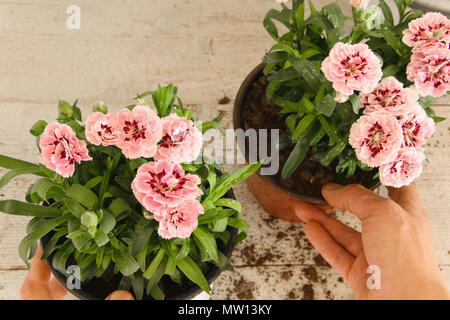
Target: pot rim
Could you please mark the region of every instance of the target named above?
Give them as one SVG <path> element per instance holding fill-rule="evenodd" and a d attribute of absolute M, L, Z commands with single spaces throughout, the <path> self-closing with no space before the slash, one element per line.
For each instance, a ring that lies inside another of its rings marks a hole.
<path fill-rule="evenodd" d="M 233 114 L 233 123 L 234 129 L 242 129 L 241 124 L 241 111 L 244 105 L 244 102 L 250 87 L 254 80 L 261 72 L 264 68 L 266 64 L 264 63 L 260 63 L 248 74 L 242 83 L 235 98 Z M 323 197 L 314 197 L 298 194 L 289 190 L 282 186 L 277 184 L 266 176 L 261 176 L 258 170 L 255 174 L 259 176 L 267 183 L 272 187 L 277 190 L 295 198 L 304 201 L 311 203 L 318 204 L 328 204 Z M 378 178 L 369 188 L 373 191 L 381 185 L 381 184 Z M 244 151 L 246 162 L 248 162 L 248 157 L 247 152 Z M 237 147 L 241 150 L 240 146 Z"/>
<path fill-rule="evenodd" d="M 58 281 L 73 295 L 82 300 L 100 300 L 100 299 L 84 289 L 69 289 L 67 286 L 67 279 L 68 277 L 53 267 L 52 263 L 54 252 L 46 258 L 46 262 L 51 272 Z M 193 286 L 174 296 L 165 297 L 165 300 L 190 300 L 204 291 L 196 284 Z M 234 251 L 235 245 L 234 243 L 238 235 L 238 230 L 233 227 L 227 227 L 230 232 L 230 237 L 226 246 L 223 252 L 229 259 Z M 208 283 L 210 285 L 216 280 L 223 270 L 211 263 L 211 267 L 205 276 Z M 41 238 L 40 241 L 43 249 L 50 239 L 52 233 L 49 233 Z M 224 197 L 236 199 L 232 187 Z"/>

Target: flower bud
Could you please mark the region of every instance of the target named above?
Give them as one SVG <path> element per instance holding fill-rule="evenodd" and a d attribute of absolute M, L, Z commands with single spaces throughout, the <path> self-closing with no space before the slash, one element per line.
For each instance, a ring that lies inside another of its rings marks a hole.
<path fill-rule="evenodd" d="M 88 211 L 89 212 L 85 212 L 81 217 L 81 225 L 89 229 L 89 228 L 93 228 L 97 226 L 98 222 L 98 217 L 96 213 Z"/>

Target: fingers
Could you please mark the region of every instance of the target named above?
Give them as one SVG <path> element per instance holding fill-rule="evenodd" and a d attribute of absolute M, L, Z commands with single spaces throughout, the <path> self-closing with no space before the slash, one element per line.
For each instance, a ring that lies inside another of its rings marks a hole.
<path fill-rule="evenodd" d="M 362 220 L 372 215 L 386 212 L 386 206 L 388 201 L 392 202 L 391 200 L 384 198 L 365 188 L 360 185 L 349 185 L 344 187 L 336 184 L 329 184 L 323 187 L 322 192 L 323 196 L 330 205 L 338 209 L 349 211 L 358 217 Z"/>
<path fill-rule="evenodd" d="M 318 208 L 311 204 L 299 203 L 295 209 L 297 216 L 306 223 L 313 221 L 320 223 L 340 245 L 344 247 L 350 253 L 355 256 L 362 252 L 363 250 L 362 242 L 360 233 L 328 215 Z"/>
<path fill-rule="evenodd" d="M 415 183 L 411 183 L 409 186 L 405 186 L 401 188 L 394 188 L 388 187 L 389 193 L 390 198 L 402 207 L 406 211 L 411 214 L 414 215 L 414 214 L 421 215 L 425 214 L 425 210 L 419 194 L 417 186 Z"/>
<path fill-rule="evenodd" d="M 50 274 L 51 274 L 47 264 L 45 260 L 41 260 L 42 252 L 43 252 L 40 244 L 39 243 L 35 256 L 32 258 L 31 263 L 31 267 L 27 274 L 26 279 L 27 280 L 40 281 L 45 282 L 49 280 L 50 278 Z"/>
<path fill-rule="evenodd" d="M 347 281 L 347 276 L 350 269 L 355 259 L 352 255 L 342 248 L 331 236 L 324 228 L 325 227 L 314 221 L 310 221 L 305 227 L 305 233 L 312 244 L 319 252 L 328 263 Z"/>
<path fill-rule="evenodd" d="M 135 300 L 133 296 L 132 296 L 130 292 L 123 290 L 117 290 L 113 292 L 104 300 Z"/>

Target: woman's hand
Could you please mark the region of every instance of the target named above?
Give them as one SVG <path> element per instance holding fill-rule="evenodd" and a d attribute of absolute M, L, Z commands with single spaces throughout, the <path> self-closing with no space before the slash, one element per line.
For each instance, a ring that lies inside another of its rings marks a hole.
<path fill-rule="evenodd" d="M 299 203 L 296 208 L 296 213 L 306 224 L 305 233 L 313 245 L 350 286 L 356 299 L 449 299 L 450 297 L 436 260 L 432 241 L 430 221 L 422 204 L 415 184 L 399 189 L 389 189 L 391 199 L 384 198 L 358 185 L 352 185 L 344 187 L 334 184 L 324 186 L 322 192 L 329 205 L 335 208 L 350 211 L 362 221 L 362 234 L 327 215 L 320 207 L 306 203 Z M 368 289 L 367 280 L 370 275 L 367 271 L 369 266 L 377 266 L 380 271 L 380 289 Z"/>

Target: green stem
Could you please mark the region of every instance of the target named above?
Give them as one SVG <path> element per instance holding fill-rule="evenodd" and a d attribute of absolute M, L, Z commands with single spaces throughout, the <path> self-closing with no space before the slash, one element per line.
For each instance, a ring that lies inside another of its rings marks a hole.
<path fill-rule="evenodd" d="M 107 169 L 102 181 L 101 188 L 100 186 L 99 200 L 100 202 L 98 207 L 103 208 L 104 202 L 104 196 L 109 185 L 110 180 L 112 173 L 117 167 L 119 163 L 121 157 L 121 153 L 119 153 L 112 159 L 109 155 L 107 161 L 108 164 Z"/>

